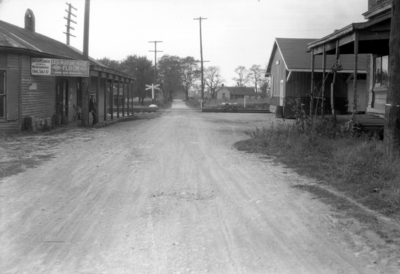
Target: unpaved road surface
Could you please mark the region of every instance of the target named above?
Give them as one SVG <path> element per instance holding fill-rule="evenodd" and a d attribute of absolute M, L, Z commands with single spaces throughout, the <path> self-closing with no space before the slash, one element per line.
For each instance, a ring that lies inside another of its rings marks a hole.
<path fill-rule="evenodd" d="M 274 119 L 268 114 L 252 114 L 200 113 L 188 110 L 182 102 L 174 102 L 172 109 L 159 114 L 146 114 L 145 118 L 118 123 L 112 126 L 98 129 L 78 129 L 42 137 L 26 137 L 34 148 L 33 139 L 42 138 L 45 161 L 32 168 L 22 168 L 20 173 L 3 176 L 0 186 L 1 217 L 0 234 L 0 273 L 309 273 L 396 273 L 397 269 L 388 264 L 396 260 L 395 255 L 385 254 L 384 258 L 347 231 L 343 231 L 333 219 L 331 209 L 308 193 L 293 187 L 305 179 L 259 156 L 238 151 L 232 147 L 233 143 L 247 138 L 243 131 L 266 125 Z M 35 158 L 37 151 L 31 148 L 27 154 L 18 156 Z M 61 141 L 54 145 L 55 140 Z"/>

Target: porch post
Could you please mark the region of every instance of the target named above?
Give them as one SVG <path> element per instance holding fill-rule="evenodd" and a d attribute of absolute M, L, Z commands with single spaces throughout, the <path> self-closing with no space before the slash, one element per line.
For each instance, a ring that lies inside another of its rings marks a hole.
<path fill-rule="evenodd" d="M 354 119 L 357 111 L 357 87 L 357 81 L 358 63 L 358 53 L 359 43 L 358 36 L 358 32 L 355 32 L 354 43 L 354 77 L 353 81 L 354 95 L 353 104 L 352 119 Z"/>
<path fill-rule="evenodd" d="M 337 70 L 335 68 L 333 79 L 333 81 L 331 85 L 331 103 L 332 115 L 334 116 L 334 120 L 336 124 L 336 117 L 334 95 L 334 87 L 336 79 Z M 340 40 L 336 40 L 336 57 L 335 64 L 337 67 L 338 63 L 340 54 L 339 41 Z"/>
<path fill-rule="evenodd" d="M 313 104 L 314 86 L 314 73 L 315 59 L 314 50 L 311 50 L 311 83 L 310 100 L 310 116 L 312 116 L 313 110 Z"/>
<path fill-rule="evenodd" d="M 126 86 L 127 84 L 127 114 L 129 117 L 130 113 L 130 107 L 129 102 L 130 104 L 130 89 L 129 80 L 130 82 L 129 78 L 125 80 L 127 80 Z"/>
<path fill-rule="evenodd" d="M 126 78 L 122 77 L 122 98 L 123 96 L 122 101 L 122 115 L 124 118 L 125 114 L 125 79 Z"/>
<path fill-rule="evenodd" d="M 114 104 L 114 85 L 115 75 L 113 74 L 112 76 L 110 90 L 110 104 L 111 120 L 113 120 L 114 116 L 113 117 L 114 112 L 114 108 L 113 110 Z"/>
<path fill-rule="evenodd" d="M 100 81 L 102 74 L 102 72 L 98 71 L 98 75 L 96 83 L 96 103 L 95 101 L 96 105 L 97 115 L 97 121 L 96 121 L 98 124 L 99 110 L 98 112 L 99 108 L 99 95 L 100 85 Z"/>
<path fill-rule="evenodd" d="M 324 111 L 325 103 L 324 105 L 325 97 L 325 86 L 326 68 L 326 48 L 324 44 L 323 49 L 323 56 L 322 60 L 323 72 L 322 91 L 322 96 L 321 94 L 322 99 L 321 104 L 321 117 L 324 118 Z"/>
<path fill-rule="evenodd" d="M 108 116 L 107 109 L 107 88 L 109 75 L 107 72 L 105 75 L 104 92 L 104 121 L 108 120 L 107 119 L 107 114 Z"/>
<path fill-rule="evenodd" d="M 119 99 L 120 92 L 119 94 L 120 88 L 120 78 L 121 77 L 117 76 L 117 80 L 118 78 L 117 83 L 117 118 L 119 118 L 120 106 L 120 97 Z"/>
<path fill-rule="evenodd" d="M 130 82 L 132 97 L 131 105 L 132 109 L 132 114 L 134 114 L 134 105 L 133 107 L 134 92 L 133 81 L 130 79 L 129 83 Z"/>

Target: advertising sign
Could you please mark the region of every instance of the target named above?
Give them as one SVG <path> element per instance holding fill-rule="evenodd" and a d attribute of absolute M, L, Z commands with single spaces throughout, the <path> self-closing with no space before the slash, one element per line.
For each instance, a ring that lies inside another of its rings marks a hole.
<path fill-rule="evenodd" d="M 31 74 L 41 76 L 56 76 L 79 77 L 89 77 L 89 65 L 90 67 L 89 61 L 75 60 L 56 59 L 44 58 L 31 58 Z"/>

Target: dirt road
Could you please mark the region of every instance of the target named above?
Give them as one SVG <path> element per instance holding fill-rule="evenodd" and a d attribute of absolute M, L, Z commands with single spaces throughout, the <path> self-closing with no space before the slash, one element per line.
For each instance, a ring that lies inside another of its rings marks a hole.
<path fill-rule="evenodd" d="M 147 114 L 148 118 L 118 123 L 110 127 L 83 131 L 73 131 L 55 135 L 63 142 L 48 148 L 55 157 L 16 175 L 3 178 L 0 187 L 1 216 L 0 235 L 0 273 L 308 273 L 379 273 L 373 257 L 357 252 L 346 234 L 338 229 L 330 217 L 329 207 L 293 186 L 304 179 L 267 159 L 235 150 L 231 144 L 246 138 L 244 130 L 268 124 L 273 118 L 265 114 L 208 114 L 189 111 L 182 102 L 174 102 L 172 109 L 161 114 Z"/>

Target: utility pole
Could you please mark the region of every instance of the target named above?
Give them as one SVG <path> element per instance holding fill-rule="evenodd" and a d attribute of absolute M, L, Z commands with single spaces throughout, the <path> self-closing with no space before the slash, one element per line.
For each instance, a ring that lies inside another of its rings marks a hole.
<path fill-rule="evenodd" d="M 89 124 L 89 98 L 90 78 L 90 74 L 89 77 L 83 77 L 82 82 L 82 125 L 84 126 L 88 126 Z M 84 30 L 83 49 L 83 57 L 85 61 L 89 61 L 89 33 L 90 11 L 90 0 L 85 0 Z M 96 101 L 98 100 L 96 97 Z"/>
<path fill-rule="evenodd" d="M 68 13 L 67 17 L 65 17 L 63 18 L 67 20 L 67 25 L 65 25 L 66 27 L 66 32 L 62 32 L 65 34 L 66 34 L 66 41 L 67 45 L 70 45 L 70 36 L 77 37 L 70 33 L 70 29 L 75 30 L 72 26 L 71 28 L 71 22 L 75 24 L 77 24 L 76 21 L 75 21 L 71 19 L 71 15 L 75 17 L 76 17 L 76 15 L 72 13 L 72 9 L 77 10 L 76 8 L 72 6 L 73 5 L 69 3 L 65 3 L 68 5 L 68 10 L 64 10 Z"/>
<path fill-rule="evenodd" d="M 194 20 L 199 20 L 200 30 L 200 45 L 201 63 L 201 100 L 204 101 L 204 80 L 203 63 L 203 59 L 202 42 L 202 20 L 206 20 L 208 18 L 204 18 L 200 17 L 198 18 L 194 18 Z M 203 104 L 202 105 L 203 107 Z"/>
<path fill-rule="evenodd" d="M 155 48 L 154 51 L 150 50 L 149 52 L 154 52 L 155 55 L 154 60 L 154 73 L 153 86 L 156 85 L 156 77 L 157 77 L 156 73 L 157 69 L 156 70 L 157 60 L 157 52 L 164 52 L 162 51 L 157 51 L 157 43 L 161 43 L 164 41 L 149 41 L 149 43 L 154 43 Z M 152 100 L 152 104 L 155 104 L 154 90 L 153 89 Z"/>

